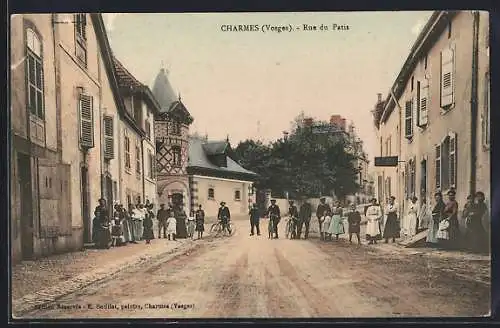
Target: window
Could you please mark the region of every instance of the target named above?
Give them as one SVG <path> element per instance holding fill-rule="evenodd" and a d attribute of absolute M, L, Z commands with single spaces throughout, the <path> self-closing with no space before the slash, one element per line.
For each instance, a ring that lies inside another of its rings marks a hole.
<path fill-rule="evenodd" d="M 412 100 L 408 101 L 406 101 L 405 106 L 405 137 L 409 139 L 411 139 L 413 135 L 413 119 Z"/>
<path fill-rule="evenodd" d="M 86 40 L 87 42 L 86 35 L 86 14 L 75 14 L 75 51 L 77 59 L 85 66 L 87 65 L 87 47 Z"/>
<path fill-rule="evenodd" d="M 383 194 L 383 176 L 378 176 L 377 179 L 377 194 L 379 202 L 382 200 Z"/>
<path fill-rule="evenodd" d="M 208 191 L 208 199 L 213 199 L 215 198 L 214 189 L 215 188 L 209 188 Z"/>
<path fill-rule="evenodd" d="M 413 196 L 417 194 L 415 193 L 416 181 L 416 168 L 415 161 L 416 160 L 412 159 L 408 161 L 407 168 L 407 196 L 408 198 Z"/>
<path fill-rule="evenodd" d="M 454 91 L 455 85 L 454 81 L 455 77 L 454 70 L 454 50 L 450 48 L 442 51 L 441 54 L 441 107 L 446 109 L 453 105 L 454 101 Z"/>
<path fill-rule="evenodd" d="M 427 192 L 427 160 L 425 159 L 421 161 L 420 166 L 421 175 L 420 180 L 420 197 L 422 198 L 426 196 Z"/>
<path fill-rule="evenodd" d="M 236 190 L 234 194 L 234 198 L 236 201 L 240 201 L 241 199 L 241 194 L 240 190 Z"/>
<path fill-rule="evenodd" d="M 428 65 L 428 56 L 427 54 L 424 58 L 424 69 L 427 69 Z"/>
<path fill-rule="evenodd" d="M 28 91 L 27 93 L 28 99 L 27 103 L 31 114 L 43 120 L 44 118 L 44 93 L 43 82 L 44 84 L 43 73 L 42 46 L 37 34 L 33 30 L 28 28 L 26 32 L 27 59 L 26 64 L 27 65 L 26 72 L 27 87 Z"/>
<path fill-rule="evenodd" d="M 84 93 L 81 91 L 79 95 L 79 106 L 80 128 L 80 143 L 82 147 L 87 148 L 94 148 L 94 134 L 93 111 L 93 97 Z"/>
<path fill-rule="evenodd" d="M 125 146 L 125 166 L 126 170 L 130 170 L 131 168 L 131 163 L 130 144 L 130 140 L 128 136 L 126 134 L 124 140 Z"/>
<path fill-rule="evenodd" d="M 138 96 L 133 96 L 133 115 L 135 120 L 138 124 L 142 124 L 142 101 L 140 97 Z"/>
<path fill-rule="evenodd" d="M 146 120 L 145 123 L 145 129 L 147 138 L 151 140 L 151 126 L 148 120 Z"/>
<path fill-rule="evenodd" d="M 181 135 L 181 124 L 178 122 L 173 122 L 172 125 L 172 134 L 175 135 Z"/>
<path fill-rule="evenodd" d="M 152 155 L 151 151 L 148 151 L 149 165 L 149 177 L 152 179 L 154 179 L 155 175 L 155 168 L 154 166 L 155 162 L 153 154 Z"/>
<path fill-rule="evenodd" d="M 436 187 L 443 190 L 447 190 L 451 188 L 456 188 L 457 172 L 457 138 L 456 133 L 451 133 L 447 136 L 446 136 L 440 144 L 436 146 Z"/>
<path fill-rule="evenodd" d="M 181 165 L 181 148 L 178 146 L 174 146 L 172 147 L 173 161 L 173 165 L 177 167 L 180 167 Z"/>
<path fill-rule="evenodd" d="M 414 76 L 412 76 L 411 79 L 411 91 L 415 90 L 414 89 Z"/>
<path fill-rule="evenodd" d="M 391 178 L 389 177 L 386 178 L 385 195 L 386 196 L 385 198 L 387 199 L 392 196 L 391 191 Z"/>
<path fill-rule="evenodd" d="M 490 80 L 489 73 L 485 74 L 484 93 L 484 103 L 482 112 L 481 116 L 482 138 L 482 143 L 485 149 L 489 149 L 490 143 Z"/>
<path fill-rule="evenodd" d="M 418 94 L 417 98 L 419 99 L 419 104 L 417 112 L 417 125 L 420 127 L 425 127 L 428 123 L 428 112 L 429 90 L 429 86 L 428 82 L 425 78 L 424 80 L 417 83 L 418 87 Z"/>
<path fill-rule="evenodd" d="M 107 159 L 113 159 L 114 157 L 114 124 L 113 117 L 109 116 L 104 116 L 103 118 L 104 132 L 104 158 Z"/>
<path fill-rule="evenodd" d="M 139 145 L 140 144 L 136 144 L 136 173 L 139 174 L 141 173 L 141 149 Z"/>
<path fill-rule="evenodd" d="M 441 187 L 441 146 L 440 144 L 436 146 L 435 151 L 435 183 L 436 189 L 440 189 Z"/>

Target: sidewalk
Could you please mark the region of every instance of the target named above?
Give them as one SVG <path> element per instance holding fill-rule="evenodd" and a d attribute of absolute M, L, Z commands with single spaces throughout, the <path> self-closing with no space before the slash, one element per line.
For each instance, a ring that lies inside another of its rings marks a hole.
<path fill-rule="evenodd" d="M 24 261 L 12 267 L 12 279 L 11 292 L 13 317 L 36 307 L 56 299 L 123 270 L 161 255 L 172 253 L 184 246 L 188 247 L 193 244 L 193 240 L 183 239 L 175 241 L 169 241 L 165 239 L 155 239 L 148 245 L 143 241 L 138 244 L 129 244 L 124 246 L 107 249 L 89 249 L 79 252 L 60 254 L 32 261 Z"/>

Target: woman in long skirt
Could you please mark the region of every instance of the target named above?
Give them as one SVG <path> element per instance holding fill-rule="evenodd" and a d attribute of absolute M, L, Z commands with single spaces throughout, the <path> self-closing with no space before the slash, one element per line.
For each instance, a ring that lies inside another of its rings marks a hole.
<path fill-rule="evenodd" d="M 445 204 L 443 200 L 442 193 L 437 191 L 434 196 L 435 200 L 435 205 L 432 210 L 431 215 L 431 219 L 429 223 L 429 228 L 427 237 L 426 242 L 431 246 L 437 245 L 438 240 L 437 235 L 439 227 L 439 222 L 443 219 Z"/>
<path fill-rule="evenodd" d="M 342 218 L 342 209 L 340 206 L 340 202 L 336 201 L 334 206 L 332 210 L 332 216 L 330 225 L 328 231 L 328 233 L 331 237 L 331 235 L 335 235 L 337 240 L 339 239 L 339 235 L 345 233 Z"/>
<path fill-rule="evenodd" d="M 417 202 L 418 198 L 415 196 L 413 196 L 410 203 L 408 207 L 406 219 L 406 226 L 405 237 L 412 237 L 416 234 L 417 224 L 418 210 L 418 206 Z"/>
<path fill-rule="evenodd" d="M 379 222 L 382 217 L 382 213 L 381 209 L 379 205 L 377 205 L 377 201 L 374 197 L 371 201 L 371 205 L 367 208 L 366 213 L 367 222 L 366 231 L 366 238 L 369 242 L 369 244 L 376 244 L 379 237 L 381 233 L 380 229 Z"/>
<path fill-rule="evenodd" d="M 151 216 L 150 215 L 146 215 L 144 220 L 143 221 L 143 238 L 146 242 L 146 244 L 150 244 L 150 241 L 155 238 L 154 237 L 153 226 L 153 221 Z"/>
<path fill-rule="evenodd" d="M 444 217 L 448 222 L 448 234 L 443 234 L 442 238 L 438 237 L 440 244 L 446 247 L 452 248 L 456 247 L 459 241 L 460 237 L 460 233 L 458 219 L 458 203 L 455 199 L 456 193 L 454 189 L 450 189 L 447 194 L 449 198 L 444 209 Z"/>
<path fill-rule="evenodd" d="M 383 238 L 385 239 L 385 243 L 388 243 L 389 239 L 392 239 L 393 243 L 395 242 L 395 239 L 399 237 L 400 230 L 397 213 L 399 208 L 395 202 L 395 196 L 390 196 L 389 203 L 386 210 L 387 217 L 384 229 Z"/>

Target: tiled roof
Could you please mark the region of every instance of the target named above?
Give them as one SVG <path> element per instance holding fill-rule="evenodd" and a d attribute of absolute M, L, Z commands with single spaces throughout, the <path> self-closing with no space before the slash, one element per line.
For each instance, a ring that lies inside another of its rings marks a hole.
<path fill-rule="evenodd" d="M 222 173 L 235 173 L 244 174 L 252 176 L 257 176 L 257 174 L 244 168 L 228 156 L 227 157 L 227 167 L 220 167 L 214 164 L 209 160 L 208 155 L 206 149 L 210 152 L 214 150 L 219 152 L 222 148 L 221 144 L 225 143 L 224 149 L 228 147 L 227 142 L 215 141 L 217 142 L 208 142 L 201 138 L 193 136 L 189 138 L 189 162 L 188 167 L 196 167 L 214 170 L 218 171 Z"/>
<path fill-rule="evenodd" d="M 122 88 L 140 88 L 144 87 L 144 84 L 143 84 L 134 77 L 123 65 L 116 57 L 113 57 L 113 60 L 119 87 Z"/>

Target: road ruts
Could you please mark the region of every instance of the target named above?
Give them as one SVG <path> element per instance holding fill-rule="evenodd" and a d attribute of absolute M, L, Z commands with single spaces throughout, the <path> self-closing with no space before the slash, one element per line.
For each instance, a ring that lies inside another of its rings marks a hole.
<path fill-rule="evenodd" d="M 321 243 L 317 239 L 305 240 L 269 240 L 265 234 L 261 236 L 249 236 L 246 230 L 248 223 L 244 221 L 234 221 L 237 226 L 236 234 L 232 237 L 211 239 L 196 242 L 197 246 L 167 261 L 160 260 L 118 274 L 107 281 L 98 283 L 58 300 L 61 305 L 94 304 L 92 309 L 61 309 L 41 310 L 30 313 L 30 317 L 47 318 L 279 318 L 344 317 L 455 316 L 479 316 L 489 312 L 489 290 L 486 286 L 463 280 L 448 271 L 438 270 L 436 265 L 422 258 L 391 257 L 368 246 L 350 245 L 344 241 Z M 118 309 L 95 309 L 99 305 L 114 304 Z M 131 308 L 120 309 L 127 303 Z M 147 308 L 150 303 L 156 308 Z"/>

